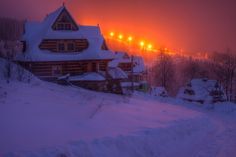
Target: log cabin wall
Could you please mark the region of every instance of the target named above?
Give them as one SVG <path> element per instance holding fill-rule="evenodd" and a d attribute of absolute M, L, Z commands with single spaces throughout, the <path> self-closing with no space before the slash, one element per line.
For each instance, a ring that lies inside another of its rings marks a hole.
<path fill-rule="evenodd" d="M 98 61 L 68 61 L 40 62 L 20 62 L 19 64 L 21 65 L 28 70 L 41 79 L 46 80 L 55 80 L 57 77 L 62 76 L 68 74 L 72 75 L 70 76 L 80 75 L 84 73 L 89 72 L 107 71 L 107 68 L 109 60 L 100 60 Z"/>
<path fill-rule="evenodd" d="M 89 44 L 87 39 L 45 39 L 40 43 L 39 48 L 42 50 L 48 50 L 52 52 L 80 52 L 88 48 Z"/>

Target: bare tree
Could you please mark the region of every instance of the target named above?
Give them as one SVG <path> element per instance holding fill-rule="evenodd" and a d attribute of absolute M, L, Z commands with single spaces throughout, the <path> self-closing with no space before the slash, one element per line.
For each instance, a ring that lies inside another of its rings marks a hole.
<path fill-rule="evenodd" d="M 175 78 L 174 68 L 173 61 L 170 55 L 169 55 L 164 52 L 162 50 L 158 56 L 156 63 L 154 66 L 155 74 L 155 84 L 166 88 L 169 92 L 172 92 L 172 86 L 175 80 L 174 78 Z"/>
<path fill-rule="evenodd" d="M 197 61 L 196 61 L 191 58 L 189 58 L 186 62 L 185 66 L 182 73 L 184 77 L 185 76 L 188 80 L 192 80 L 194 78 L 198 77 L 200 72 L 200 66 Z"/>
<path fill-rule="evenodd" d="M 189 58 L 189 59 L 186 60 L 182 69 L 181 70 L 182 79 L 186 82 L 187 81 L 191 80 L 195 78 L 208 78 L 210 77 L 209 74 L 208 62 L 204 60 L 201 60 Z"/>
<path fill-rule="evenodd" d="M 229 101 L 233 101 L 234 85 L 235 82 L 234 81 L 236 73 L 236 54 L 231 51 L 228 49 L 227 51 L 223 53 L 219 53 L 215 52 L 211 57 L 212 63 L 212 68 L 214 72 L 215 78 L 219 80 L 222 84 L 224 87 L 228 102 Z"/>

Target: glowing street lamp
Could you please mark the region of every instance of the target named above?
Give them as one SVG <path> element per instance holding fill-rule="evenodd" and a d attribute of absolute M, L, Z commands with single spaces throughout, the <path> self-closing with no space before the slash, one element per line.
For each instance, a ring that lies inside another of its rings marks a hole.
<path fill-rule="evenodd" d="M 110 36 L 113 37 L 115 35 L 114 32 L 110 32 Z"/>
<path fill-rule="evenodd" d="M 141 41 L 140 44 L 141 47 L 144 47 L 145 44 L 144 41 Z"/>
<path fill-rule="evenodd" d="M 149 44 L 147 48 L 149 49 L 147 50 L 152 50 L 153 47 L 152 44 Z"/>
<path fill-rule="evenodd" d="M 117 37 L 121 40 L 123 39 L 123 35 L 121 34 Z"/>
<path fill-rule="evenodd" d="M 134 39 L 130 36 L 128 38 L 129 43 L 130 42 Z"/>

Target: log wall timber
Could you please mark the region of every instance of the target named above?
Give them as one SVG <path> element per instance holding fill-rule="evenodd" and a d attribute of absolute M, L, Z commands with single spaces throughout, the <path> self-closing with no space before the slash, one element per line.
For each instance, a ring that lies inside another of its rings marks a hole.
<path fill-rule="evenodd" d="M 42 79 L 46 78 L 46 80 L 52 79 L 53 80 L 60 76 L 67 75 L 65 74 L 69 74 L 72 76 L 76 75 L 80 75 L 87 72 L 107 71 L 107 68 L 109 60 L 98 60 L 96 61 L 63 61 L 43 62 L 19 62 L 20 66 L 21 65 L 25 68 L 30 71 L 35 75 Z M 56 68 L 56 71 L 52 71 L 55 70 Z M 96 68 L 93 67 L 95 66 Z"/>
<path fill-rule="evenodd" d="M 80 52 L 88 48 L 89 44 L 87 39 L 43 39 L 39 46 L 40 49 L 43 50 L 48 50 L 52 52 L 61 52 L 61 50 L 59 48 L 59 44 L 64 44 L 64 46 L 65 50 L 62 52 Z M 68 48 L 68 44 L 73 44 L 74 46 L 74 48 L 72 50 Z"/>

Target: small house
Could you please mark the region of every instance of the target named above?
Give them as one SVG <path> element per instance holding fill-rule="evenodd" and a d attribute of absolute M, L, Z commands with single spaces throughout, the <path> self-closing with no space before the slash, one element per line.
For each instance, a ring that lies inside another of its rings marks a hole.
<path fill-rule="evenodd" d="M 122 83 L 120 83 L 121 87 L 122 88 L 126 90 L 129 89 L 141 90 L 146 91 L 146 83 L 146 71 L 143 59 L 142 57 L 134 56 L 129 56 L 127 53 L 123 52 L 115 52 L 114 59 L 108 64 L 109 68 L 118 68 L 125 72 L 125 73 L 127 76 L 128 77 L 118 80 Z"/>
<path fill-rule="evenodd" d="M 178 98 L 192 102 L 198 102 L 202 104 L 205 103 L 213 103 L 218 102 L 225 101 L 225 94 L 222 87 L 217 80 L 210 80 L 206 78 L 201 78 L 199 79 L 194 79 L 187 83 L 186 86 L 181 88 L 177 96 Z"/>

